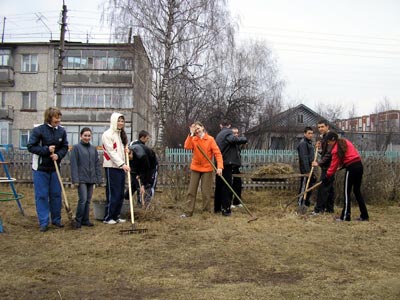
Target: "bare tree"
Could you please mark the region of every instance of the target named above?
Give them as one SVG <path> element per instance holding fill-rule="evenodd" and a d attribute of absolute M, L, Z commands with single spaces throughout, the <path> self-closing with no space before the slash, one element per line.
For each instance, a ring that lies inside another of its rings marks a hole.
<path fill-rule="evenodd" d="M 225 37 L 225 33 L 232 30 L 229 17 L 224 0 L 109 0 L 104 8 L 103 13 L 121 39 L 127 35 L 127 32 L 131 26 L 142 38 L 153 66 L 155 82 L 153 94 L 156 100 L 156 109 L 159 121 L 156 145 L 165 146 L 165 128 L 171 102 L 170 93 L 171 82 L 177 76 L 188 75 L 196 77 L 210 47 L 216 44 Z"/>
<path fill-rule="evenodd" d="M 328 104 L 321 102 L 320 101 L 317 107 L 316 112 L 327 119 L 329 121 L 334 123 L 334 122 L 342 117 L 343 113 L 343 106 L 339 104 Z"/>

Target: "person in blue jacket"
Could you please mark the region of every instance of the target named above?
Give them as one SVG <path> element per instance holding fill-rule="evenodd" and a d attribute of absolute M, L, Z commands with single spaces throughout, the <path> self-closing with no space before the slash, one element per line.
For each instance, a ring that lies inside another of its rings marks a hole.
<path fill-rule="evenodd" d="M 36 209 L 41 232 L 47 231 L 51 218 L 51 223 L 58 228 L 64 227 L 61 221 L 62 198 L 61 193 L 61 186 L 57 174 L 54 161 L 60 166 L 61 161 L 68 152 L 68 147 L 67 134 L 64 128 L 60 124 L 62 114 L 58 107 L 48 107 L 44 114 L 44 123 L 32 129 L 27 146 L 28 151 L 32 153 L 32 163 L 34 190 Z"/>
<path fill-rule="evenodd" d="M 100 162 L 98 152 L 95 146 L 91 145 L 92 132 L 90 128 L 85 127 L 81 129 L 80 136 L 80 143 L 74 145 L 70 155 L 71 173 L 71 178 L 72 182 L 78 189 L 78 200 L 74 225 L 78 230 L 82 226 L 93 226 L 89 219 L 90 204 L 92 197 L 95 184 L 100 185 L 102 182 L 102 178 Z"/>

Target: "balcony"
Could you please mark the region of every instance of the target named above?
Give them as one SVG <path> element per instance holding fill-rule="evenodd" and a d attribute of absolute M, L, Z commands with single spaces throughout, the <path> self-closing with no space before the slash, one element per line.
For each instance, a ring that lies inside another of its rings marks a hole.
<path fill-rule="evenodd" d="M 12 87 L 15 85 L 14 76 L 14 70 L 12 67 L 8 66 L 0 66 L 0 87 Z"/>
<path fill-rule="evenodd" d="M 14 120 L 14 110 L 13 106 L 9 105 L 5 107 L 0 107 L 0 121 L 1 119 L 3 120 L 5 119 L 10 120 Z"/>

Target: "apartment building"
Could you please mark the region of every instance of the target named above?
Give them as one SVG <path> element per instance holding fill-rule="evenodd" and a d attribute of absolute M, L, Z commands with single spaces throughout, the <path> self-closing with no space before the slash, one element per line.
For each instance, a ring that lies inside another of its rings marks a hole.
<path fill-rule="evenodd" d="M 57 70 L 59 59 L 59 41 L 53 41 L 42 43 L 0 43 L 0 144 L 5 145 L 12 144 L 14 148 L 25 149 L 29 138 L 30 131 L 34 125 L 43 123 L 44 112 L 48 106 L 58 106 L 62 112 L 62 125 L 66 128 L 70 145 L 79 142 L 79 133 L 82 127 L 90 127 L 93 131 L 93 145 L 101 145 L 101 134 L 108 128 L 111 114 L 116 111 L 124 114 L 126 122 L 126 129 L 129 139 L 136 139 L 138 131 L 144 129 L 154 134 L 156 124 L 152 108 L 151 87 L 151 65 L 140 38 L 136 36 L 131 44 L 101 44 L 66 42 L 63 62 L 62 81 L 62 94 L 61 101 L 57 101 L 56 93 L 57 87 Z"/>

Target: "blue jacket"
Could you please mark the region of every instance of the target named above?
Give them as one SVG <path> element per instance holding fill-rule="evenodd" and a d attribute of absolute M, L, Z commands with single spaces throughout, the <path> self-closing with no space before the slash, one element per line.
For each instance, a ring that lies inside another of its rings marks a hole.
<path fill-rule="evenodd" d="M 101 184 L 102 182 L 102 178 L 100 162 L 98 152 L 94 146 L 89 143 L 85 143 L 81 141 L 79 144 L 74 145 L 73 149 L 72 149 L 70 158 L 71 168 L 71 178 L 73 184 L 78 183 Z"/>
<path fill-rule="evenodd" d="M 38 171 L 51 172 L 55 171 L 55 166 L 53 161 L 50 156 L 49 146 L 54 145 L 56 146 L 55 153 L 58 157 L 57 162 L 59 166 L 62 158 L 64 158 L 68 151 L 68 147 L 67 134 L 65 130 L 62 126 L 53 127 L 46 123 L 44 123 L 32 129 L 29 139 L 27 147 L 29 152 L 33 153 L 32 162 L 32 169 Z"/>

